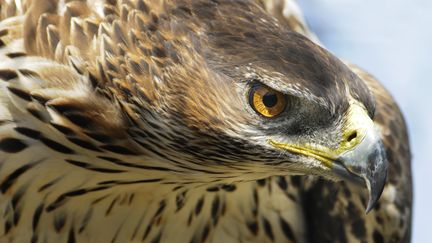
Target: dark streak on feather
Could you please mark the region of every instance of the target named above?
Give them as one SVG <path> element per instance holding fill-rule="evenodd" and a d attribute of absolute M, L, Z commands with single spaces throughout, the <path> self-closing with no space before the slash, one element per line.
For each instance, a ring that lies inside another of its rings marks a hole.
<path fill-rule="evenodd" d="M 145 231 L 142 237 L 142 241 L 144 241 L 147 237 L 149 234 L 152 227 L 152 223 L 150 222 L 147 226 Z"/>
<path fill-rule="evenodd" d="M 16 88 L 12 87 L 8 87 L 8 90 L 15 95 L 20 98 L 24 100 L 29 102 L 33 100 L 32 99 L 31 95 L 27 92 L 21 89 Z"/>
<path fill-rule="evenodd" d="M 251 222 L 247 222 L 247 226 L 249 230 L 250 230 L 252 234 L 256 236 L 258 233 L 259 228 L 258 227 L 258 223 L 255 221 L 249 221 Z"/>
<path fill-rule="evenodd" d="M 1 30 L 0 31 L 0 37 L 2 37 L 8 34 L 9 33 L 9 29 L 3 29 Z"/>
<path fill-rule="evenodd" d="M 236 186 L 233 184 L 224 184 L 223 186 L 222 184 L 222 189 L 228 192 L 232 192 L 236 190 Z"/>
<path fill-rule="evenodd" d="M 136 153 L 134 151 L 130 150 L 127 148 L 121 146 L 115 145 L 101 145 L 100 148 L 101 148 L 108 151 L 119 154 L 126 155 L 136 155 Z"/>
<path fill-rule="evenodd" d="M 56 178 L 41 186 L 38 190 L 38 192 L 42 192 L 55 184 L 63 178 L 64 177 L 59 177 L 57 178 Z"/>
<path fill-rule="evenodd" d="M 98 156 L 98 158 L 105 160 L 117 165 L 122 166 L 128 167 L 141 169 L 148 170 L 166 171 L 175 172 L 180 172 L 180 171 L 163 167 L 153 166 L 139 165 L 126 162 L 123 161 L 116 158 L 109 157 L 103 156 Z"/>
<path fill-rule="evenodd" d="M 138 221 L 138 222 L 135 226 L 133 233 L 129 241 L 132 242 L 133 242 L 138 233 L 138 232 L 142 225 L 143 220 L 144 222 L 145 217 L 145 213 L 143 213 Z"/>
<path fill-rule="evenodd" d="M 69 232 L 68 239 L 67 243 L 74 243 L 76 242 L 74 228 L 72 227 Z"/>
<path fill-rule="evenodd" d="M 98 133 L 86 132 L 85 133 L 86 135 L 91 138 L 99 142 L 104 143 L 108 143 L 112 141 L 112 138 L 106 135 Z"/>
<path fill-rule="evenodd" d="M 9 232 L 13 225 L 11 221 L 10 220 L 6 220 L 4 224 L 4 232 L 5 234 L 9 233 Z"/>
<path fill-rule="evenodd" d="M 54 218 L 53 225 L 56 232 L 60 233 L 60 232 L 63 228 L 66 223 L 66 215 L 63 213 L 59 213 L 54 216 Z"/>
<path fill-rule="evenodd" d="M 383 243 L 385 242 L 384 239 L 383 235 L 378 231 L 376 229 L 373 233 L 373 237 L 374 243 Z"/>
<path fill-rule="evenodd" d="M 40 78 L 39 74 L 36 72 L 29 69 L 18 69 L 18 70 L 22 75 L 26 76 L 30 76 Z"/>
<path fill-rule="evenodd" d="M 41 134 L 40 132 L 35 130 L 23 127 L 15 127 L 14 130 L 23 135 L 33 139 L 39 139 Z"/>
<path fill-rule="evenodd" d="M 83 148 L 97 152 L 100 152 L 101 150 L 93 144 L 92 143 L 81 139 L 75 138 L 67 137 L 67 139 L 76 145 L 77 145 Z"/>
<path fill-rule="evenodd" d="M 17 153 L 27 148 L 27 144 L 20 140 L 21 139 L 13 138 L 5 138 L 0 141 L 0 150 L 1 150 L 8 153 Z"/>
<path fill-rule="evenodd" d="M 14 193 L 11 199 L 11 204 L 12 208 L 16 211 L 18 210 L 18 205 L 19 203 L 26 191 L 28 184 L 21 187 L 17 190 Z"/>
<path fill-rule="evenodd" d="M 131 193 L 128 200 L 128 205 L 131 205 L 135 197 L 135 194 L 133 193 Z"/>
<path fill-rule="evenodd" d="M 20 52 L 14 52 L 12 53 L 7 53 L 6 56 L 13 59 L 14 58 L 16 58 L 26 56 L 26 53 Z"/>
<path fill-rule="evenodd" d="M 163 180 L 159 178 L 155 178 L 157 179 L 148 179 L 132 181 L 121 181 L 111 180 L 99 182 L 98 185 L 107 185 L 111 184 L 118 185 L 128 185 L 133 184 L 150 183 L 159 182 Z"/>
<path fill-rule="evenodd" d="M 104 195 L 93 200 L 91 203 L 92 206 L 96 205 L 101 202 L 108 198 L 110 195 L 108 194 L 109 195 Z"/>
<path fill-rule="evenodd" d="M 287 239 L 293 242 L 297 242 L 295 238 L 295 236 L 290 226 L 287 221 L 286 222 L 281 216 L 279 220 L 281 228 L 284 234 Z"/>
<path fill-rule="evenodd" d="M 202 233 L 201 242 L 206 242 L 207 239 L 210 231 L 210 227 L 207 223 L 203 229 Z"/>
<path fill-rule="evenodd" d="M 156 212 L 154 216 L 152 217 L 155 218 L 161 215 L 161 214 L 164 210 L 166 208 L 166 204 L 165 200 L 161 200 L 163 201 L 160 201 L 158 210 Z"/>
<path fill-rule="evenodd" d="M 36 231 L 38 225 L 40 220 L 40 218 L 42 214 L 44 206 L 44 204 L 40 204 L 36 209 L 33 216 L 32 223 L 32 227 L 33 231 Z"/>
<path fill-rule="evenodd" d="M 56 151 L 60 153 L 67 154 L 74 154 L 75 152 L 71 149 L 55 141 L 45 137 L 41 137 L 39 140 L 45 145 L 55 151 Z"/>
<path fill-rule="evenodd" d="M 40 111 L 33 107 L 28 107 L 27 110 L 29 113 L 39 120 L 43 122 L 46 122 L 43 115 L 40 112 Z"/>
<path fill-rule="evenodd" d="M 212 203 L 211 210 L 211 214 L 214 225 L 215 223 L 216 225 L 219 217 L 218 216 L 218 214 L 220 206 L 220 200 L 219 196 L 215 196 Z"/>
<path fill-rule="evenodd" d="M 183 193 L 181 193 L 176 195 L 176 212 L 178 212 L 184 207 L 185 203 L 185 197 Z"/>
<path fill-rule="evenodd" d="M 259 179 L 261 180 L 257 180 L 257 184 L 262 187 L 266 185 L 266 183 L 267 179 Z"/>
<path fill-rule="evenodd" d="M 65 159 L 65 161 L 75 166 L 85 169 L 98 172 L 105 173 L 122 173 L 126 171 L 113 169 L 96 167 L 95 166 L 89 163 L 79 161 L 75 160 Z"/>
<path fill-rule="evenodd" d="M 90 193 L 107 189 L 112 188 L 108 186 L 100 186 L 98 187 L 88 188 L 78 189 L 71 191 L 66 192 L 57 197 L 58 198 L 45 209 L 47 210 L 45 211 L 50 212 L 56 209 L 64 203 L 67 199 L 84 195 Z"/>
<path fill-rule="evenodd" d="M 208 187 L 206 190 L 206 191 L 211 192 L 215 192 L 219 191 L 219 187 L 217 186 L 211 186 L 213 187 Z"/>
<path fill-rule="evenodd" d="M 44 105 L 49 101 L 49 98 L 42 96 L 38 94 L 30 94 L 33 99 L 34 100 L 38 102 L 39 104 Z"/>
<path fill-rule="evenodd" d="M 27 171 L 36 165 L 38 163 L 29 163 L 20 167 L 6 177 L 0 185 L 0 189 L 2 193 L 4 193 L 14 184 L 17 179 Z"/>
<path fill-rule="evenodd" d="M 187 222 L 187 225 L 190 226 L 192 222 L 193 218 L 193 214 L 194 213 L 190 212 Z"/>
<path fill-rule="evenodd" d="M 73 113 L 65 113 L 64 116 L 74 124 L 80 127 L 85 128 L 89 127 L 90 124 L 92 124 L 92 119 L 84 115 Z"/>
<path fill-rule="evenodd" d="M 5 81 L 9 81 L 9 80 L 17 78 L 18 76 L 16 72 L 12 70 L 8 69 L 2 69 L 4 70 L 0 70 L 0 79 L 4 80 Z"/>
<path fill-rule="evenodd" d="M 271 224 L 270 223 L 266 218 L 263 218 L 262 221 L 264 228 L 264 230 L 269 239 L 274 240 L 274 236 Z"/>
<path fill-rule="evenodd" d="M 93 212 L 93 208 L 91 207 L 90 206 L 87 210 L 87 211 L 82 221 L 78 230 L 78 234 L 81 234 L 86 228 L 91 218 Z"/>
<path fill-rule="evenodd" d="M 14 208 L 13 215 L 13 223 L 16 227 L 17 226 L 21 217 L 21 209 L 17 208 L 15 210 Z"/>
<path fill-rule="evenodd" d="M 162 235 L 160 231 L 151 242 L 152 243 L 159 243 Z"/>
<path fill-rule="evenodd" d="M 195 208 L 195 215 L 199 215 L 202 209 L 204 202 L 204 196 L 202 196 L 197 202 Z"/>
<path fill-rule="evenodd" d="M 33 243 L 37 243 L 38 241 L 38 236 L 34 231 L 30 242 Z"/>
<path fill-rule="evenodd" d="M 119 197 L 117 197 L 113 199 L 109 205 L 106 211 L 105 212 L 105 216 L 108 216 L 111 212 L 113 208 L 117 201 L 118 201 Z"/>
<path fill-rule="evenodd" d="M 287 181 L 286 181 L 285 177 L 281 176 L 280 176 L 276 178 L 277 182 L 277 183 L 281 189 L 281 190 L 286 191 L 288 187 Z"/>
<path fill-rule="evenodd" d="M 69 128 L 59 124 L 51 123 L 52 126 L 57 130 L 63 134 L 68 135 L 73 135 L 74 133 L 74 131 L 73 130 Z"/>

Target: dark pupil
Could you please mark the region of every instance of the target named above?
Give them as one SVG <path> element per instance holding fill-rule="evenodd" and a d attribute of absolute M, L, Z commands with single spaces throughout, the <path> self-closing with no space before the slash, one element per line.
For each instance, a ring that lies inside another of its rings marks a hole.
<path fill-rule="evenodd" d="M 275 106 L 277 104 L 278 98 L 276 94 L 272 92 L 269 92 L 264 95 L 262 100 L 264 105 L 269 108 L 271 108 Z"/>

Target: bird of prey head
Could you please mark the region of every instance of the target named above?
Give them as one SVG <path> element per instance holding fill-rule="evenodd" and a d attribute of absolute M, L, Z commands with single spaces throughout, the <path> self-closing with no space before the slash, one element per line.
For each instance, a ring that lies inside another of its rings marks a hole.
<path fill-rule="evenodd" d="M 343 179 L 366 184 L 370 194 L 368 211 L 380 196 L 386 179 L 387 163 L 379 133 L 373 122 L 375 99 L 361 79 L 332 54 L 306 38 L 283 27 L 263 10 L 259 4 L 251 1 L 227 1 L 180 0 L 176 1 L 153 1 L 149 4 L 139 1 L 141 5 L 122 8 L 117 18 L 106 17 L 94 38 L 88 38 L 91 27 L 72 21 L 70 33 L 63 33 L 52 39 L 53 27 L 46 28 L 48 39 L 34 42 L 30 38 L 25 43 L 27 49 L 72 64 L 80 73 L 85 66 L 90 72 L 90 81 L 96 92 L 97 100 L 89 97 L 94 111 L 77 116 L 65 108 L 64 101 L 47 103 L 74 123 L 85 128 L 87 134 L 105 133 L 117 135 L 121 138 L 132 138 L 133 144 L 124 154 L 131 151 L 141 159 L 134 162 L 139 166 L 153 164 L 166 166 L 172 173 L 170 178 L 186 178 L 192 182 L 224 179 L 234 181 L 262 178 L 273 175 L 312 174 L 335 180 Z M 55 48 L 59 37 L 69 36 L 67 41 L 80 50 Z M 120 135 L 112 129 L 110 122 L 124 129 L 126 135 Z M 71 101 L 84 107 L 86 102 L 70 96 Z M 107 146 L 103 149 L 119 150 L 118 147 Z M 37 10 L 36 15 L 27 19 L 38 19 Z M 73 53 L 74 58 L 68 58 L 68 54 Z M 70 6 L 69 10 L 80 11 Z M 102 109 L 106 106 L 116 108 Z M 94 48 L 90 43 L 97 43 Z"/>
<path fill-rule="evenodd" d="M 385 182 L 387 164 L 377 129 L 373 124 L 374 99 L 365 84 L 340 61 L 327 51 L 300 35 L 289 31 L 280 26 L 257 5 L 239 1 L 189 1 L 188 3 L 166 6 L 168 14 L 154 21 L 160 36 L 150 48 L 147 57 L 141 57 L 137 63 L 145 62 L 148 67 L 152 82 L 148 82 L 138 107 L 144 124 L 141 128 L 155 137 L 147 136 L 141 139 L 142 143 L 157 144 L 155 156 L 164 155 L 162 159 L 171 160 L 174 165 L 183 163 L 191 170 L 204 170 L 217 173 L 225 171 L 250 173 L 261 176 L 295 174 L 314 174 L 334 179 L 341 178 L 357 181 L 359 177 L 365 180 L 370 193 L 369 209 L 378 198 Z"/>

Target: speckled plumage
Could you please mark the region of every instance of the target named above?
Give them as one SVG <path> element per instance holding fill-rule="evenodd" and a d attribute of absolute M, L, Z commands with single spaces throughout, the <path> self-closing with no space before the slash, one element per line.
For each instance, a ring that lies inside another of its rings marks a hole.
<path fill-rule="evenodd" d="M 1 0 L 0 45 L 0 159 L 0 242 L 409 242 L 411 222 L 411 179 L 409 144 L 402 115 L 390 95 L 373 77 L 351 64 L 345 64 L 294 30 L 317 42 L 290 1 L 266 0 L 257 1 L 199 0 L 109 0 L 83 1 L 29 0 L 15 1 Z M 311 175 L 336 178 L 313 160 L 302 160 L 300 156 L 275 149 L 267 143 L 268 139 L 295 138 L 298 143 L 312 141 L 331 148 L 339 145 L 351 99 L 360 102 L 379 128 L 389 162 L 387 183 L 377 207 L 365 215 L 367 196 L 361 188 L 342 182 L 331 182 Z M 256 116 L 243 97 L 249 86 L 258 80 L 292 96 L 292 120 L 279 118 L 273 123 Z"/>

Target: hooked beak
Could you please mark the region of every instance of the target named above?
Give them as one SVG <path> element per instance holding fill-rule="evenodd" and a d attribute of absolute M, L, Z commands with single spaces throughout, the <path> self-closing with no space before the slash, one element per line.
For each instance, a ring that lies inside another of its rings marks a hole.
<path fill-rule="evenodd" d="M 334 161 L 333 171 L 340 177 L 352 182 L 365 185 L 369 193 L 369 199 L 366 211 L 367 213 L 371 211 L 380 197 L 386 182 L 387 175 L 388 163 L 384 147 L 379 137 L 379 133 L 376 129 L 372 129 L 376 131 L 368 131 L 362 141 L 353 149 L 343 153 Z"/>
<path fill-rule="evenodd" d="M 365 108 L 357 103 L 353 103 L 349 110 L 342 140 L 340 147 L 334 150 L 315 144 L 302 144 L 304 145 L 280 143 L 270 140 L 269 143 L 274 147 L 313 158 L 321 162 L 324 167 L 330 169 L 330 174 L 335 175 L 344 180 L 352 182 L 356 184 L 366 186 L 369 193 L 369 199 L 366 211 L 368 213 L 374 206 L 380 197 L 386 182 L 388 163 L 384 147 L 380 138 L 380 132 L 377 128 L 372 120 L 368 115 Z"/>

